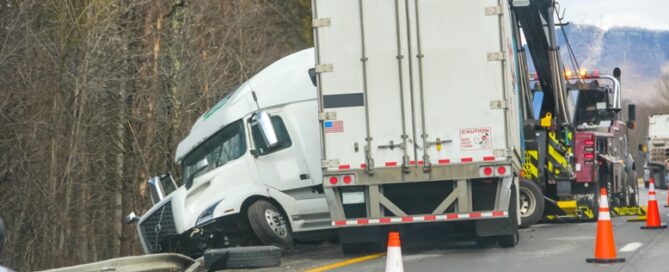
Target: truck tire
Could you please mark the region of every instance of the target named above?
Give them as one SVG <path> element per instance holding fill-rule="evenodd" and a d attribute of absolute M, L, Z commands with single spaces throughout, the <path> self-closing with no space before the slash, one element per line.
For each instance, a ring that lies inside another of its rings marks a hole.
<path fill-rule="evenodd" d="M 247 247 L 229 248 L 228 259 L 225 266 L 228 268 L 258 268 L 279 266 L 281 263 L 281 249 L 274 246 L 253 246 L 251 247 Z"/>
<path fill-rule="evenodd" d="M 202 269 L 194 271 L 214 271 L 232 268 L 257 268 L 274 267 L 281 264 L 281 249 L 275 246 L 250 246 L 246 247 L 225 248 L 217 249 L 211 249 L 206 251 L 203 258 L 201 267 Z M 201 260 L 197 259 L 196 263 Z"/>
<path fill-rule="evenodd" d="M 520 179 L 520 188 L 519 193 L 520 203 L 521 223 L 520 228 L 526 228 L 538 222 L 541 218 L 543 214 L 545 205 L 541 188 L 534 182 L 524 179 Z"/>
<path fill-rule="evenodd" d="M 258 200 L 248 207 L 247 214 L 251 228 L 263 245 L 273 245 L 282 248 L 287 248 L 292 246 L 293 242 L 292 230 L 291 229 L 290 222 L 280 209 L 279 209 L 273 204 L 265 200 Z"/>

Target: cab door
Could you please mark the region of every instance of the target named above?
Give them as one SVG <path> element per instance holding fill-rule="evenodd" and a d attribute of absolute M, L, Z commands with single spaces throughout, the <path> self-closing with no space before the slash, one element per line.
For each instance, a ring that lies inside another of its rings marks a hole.
<path fill-rule="evenodd" d="M 249 123 L 252 152 L 256 159 L 256 164 L 261 183 L 267 186 L 283 191 L 312 186 L 313 182 L 302 154 L 303 152 L 298 144 L 294 143 L 294 139 L 286 124 L 287 121 L 282 112 L 273 112 L 271 115 L 271 120 L 275 130 L 278 142 L 275 146 L 269 147 L 264 142 L 259 125 L 250 119 Z"/>

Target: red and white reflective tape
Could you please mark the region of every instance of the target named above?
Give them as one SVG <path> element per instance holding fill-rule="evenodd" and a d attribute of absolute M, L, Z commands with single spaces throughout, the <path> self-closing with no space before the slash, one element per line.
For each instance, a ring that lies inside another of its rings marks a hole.
<path fill-rule="evenodd" d="M 473 157 L 461 157 L 459 163 L 489 162 L 492 162 L 498 159 L 494 156 L 484 156 L 479 159 L 475 161 Z M 438 160 L 436 164 L 441 165 L 450 164 L 452 163 L 451 159 L 445 158 Z M 408 162 L 411 167 L 417 165 L 422 166 L 426 163 L 422 160 L 416 161 L 412 160 Z M 396 161 L 389 161 L 384 163 L 384 167 L 396 167 L 400 164 Z M 338 170 L 350 170 L 354 168 L 349 164 L 341 164 L 338 166 Z M 360 163 L 360 169 L 364 169 L 368 166 L 364 163 Z"/>
<path fill-rule="evenodd" d="M 338 227 L 339 226 L 373 225 L 384 224 L 395 224 L 402 223 L 423 222 L 452 221 L 471 219 L 504 218 L 508 216 L 508 211 L 487 211 L 483 212 L 457 213 L 434 215 L 408 216 L 396 217 L 389 217 L 369 219 L 365 218 L 360 219 L 342 220 L 332 221 L 332 226 Z"/>

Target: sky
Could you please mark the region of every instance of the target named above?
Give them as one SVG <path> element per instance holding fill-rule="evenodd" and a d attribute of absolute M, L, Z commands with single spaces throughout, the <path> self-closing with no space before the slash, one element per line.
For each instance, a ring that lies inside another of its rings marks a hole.
<path fill-rule="evenodd" d="M 561 10 L 566 8 L 566 13 L 565 20 L 573 23 L 593 25 L 605 29 L 618 26 L 626 26 L 639 27 L 657 30 L 669 30 L 669 17 L 667 13 L 669 10 L 669 0 L 558 0 L 561 6 Z"/>

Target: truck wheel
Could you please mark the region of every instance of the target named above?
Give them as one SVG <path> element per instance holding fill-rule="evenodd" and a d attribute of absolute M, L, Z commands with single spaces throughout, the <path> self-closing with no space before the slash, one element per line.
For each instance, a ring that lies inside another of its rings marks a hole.
<path fill-rule="evenodd" d="M 265 245 L 274 245 L 282 248 L 286 248 L 292 246 L 293 242 L 292 232 L 289 221 L 283 213 L 271 203 L 265 200 L 258 200 L 248 208 L 247 214 L 251 228 L 261 242 Z"/>
<path fill-rule="evenodd" d="M 521 216 L 521 228 L 526 228 L 534 224 L 540 220 L 543 214 L 544 210 L 544 204 L 543 195 L 540 187 L 534 182 L 524 179 L 520 179 L 519 202 L 520 206 L 519 209 Z"/>

